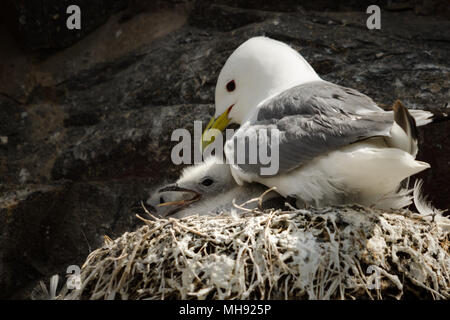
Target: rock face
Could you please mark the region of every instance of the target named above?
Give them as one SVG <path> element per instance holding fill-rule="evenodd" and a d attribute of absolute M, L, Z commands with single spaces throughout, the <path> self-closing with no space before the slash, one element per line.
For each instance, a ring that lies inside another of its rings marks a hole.
<path fill-rule="evenodd" d="M 26 40 L 30 49 L 71 47 L 50 53 L 46 51 L 22 52 L 6 28 L 1 28 L 0 75 L 0 275 L 1 298 L 26 298 L 36 281 L 56 273 L 63 273 L 69 265 L 81 263 L 89 252 L 102 244 L 104 234 L 113 238 L 128 230 L 134 230 L 139 223 L 134 215 L 137 203 L 157 184 L 176 178 L 181 168 L 172 164 L 169 153 L 176 142 L 171 141 L 171 132 L 178 127 L 193 131 L 193 120 L 208 120 L 213 111 L 215 81 L 222 65 L 236 47 L 251 36 L 264 35 L 286 42 L 302 53 L 324 79 L 360 90 L 388 109 L 397 98 L 409 108 L 429 109 L 436 114 L 436 122 L 420 129 L 421 149 L 418 158 L 430 163 L 432 168 L 423 173 L 426 192 L 437 208 L 450 208 L 450 140 L 449 102 L 450 90 L 450 34 L 445 31 L 450 29 L 445 10 L 436 10 L 443 4 L 439 0 L 425 11 L 423 2 L 403 1 L 406 7 L 399 11 L 395 8 L 382 8 L 382 30 L 366 29 L 367 14 L 361 3 L 349 7 L 327 6 L 323 1 L 307 2 L 304 7 L 270 1 L 262 8 L 253 1 L 173 1 L 168 5 L 147 5 L 141 1 L 129 1 L 125 12 L 113 6 L 102 14 L 88 1 L 85 5 L 101 16 L 84 15 L 95 22 L 79 36 L 84 38 L 75 43 L 73 39 L 62 40 L 45 26 L 49 41 L 44 46 Z M 30 10 L 32 1 L 21 1 L 24 10 Z M 22 29 L 20 40 L 33 35 Z"/>
<path fill-rule="evenodd" d="M 2 17 L 6 22 L 11 30 L 15 33 L 21 44 L 24 48 L 29 50 L 42 49 L 58 49 L 66 47 L 74 43 L 106 21 L 107 19 L 114 11 L 123 6 L 117 0 L 102 0 L 93 2 L 88 0 L 47 0 L 43 3 L 31 0 L 21 0 L 17 1 L 9 0 L 4 0 L 2 7 Z M 74 31 L 70 30 L 66 27 L 66 21 L 74 11 L 66 9 L 71 5 L 77 5 L 83 15 L 83 20 L 82 28 Z"/>

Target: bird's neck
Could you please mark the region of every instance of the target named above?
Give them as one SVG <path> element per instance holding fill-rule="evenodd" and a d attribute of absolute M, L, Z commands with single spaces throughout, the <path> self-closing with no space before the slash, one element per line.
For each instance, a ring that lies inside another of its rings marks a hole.
<path fill-rule="evenodd" d="M 261 90 L 259 94 L 255 94 L 252 98 L 250 98 L 241 105 L 246 106 L 240 110 L 236 110 L 236 118 L 235 122 L 241 125 L 247 122 L 256 120 L 257 114 L 257 110 L 265 103 L 269 100 L 275 97 L 279 94 L 293 87 L 306 83 L 314 81 L 324 81 L 316 73 L 307 78 L 298 78 L 288 82 L 281 82 L 265 90 Z"/>

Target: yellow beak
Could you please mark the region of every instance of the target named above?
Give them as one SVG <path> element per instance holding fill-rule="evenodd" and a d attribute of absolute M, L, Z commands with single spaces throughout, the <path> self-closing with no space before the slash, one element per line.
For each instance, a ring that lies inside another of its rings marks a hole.
<path fill-rule="evenodd" d="M 227 126 L 230 122 L 231 119 L 229 119 L 228 115 L 231 109 L 231 107 L 230 107 L 223 113 L 218 117 L 216 118 L 212 117 L 204 131 L 202 135 L 201 141 L 202 151 L 204 151 L 206 147 L 214 141 L 217 134 L 219 134 L 224 131 Z"/>

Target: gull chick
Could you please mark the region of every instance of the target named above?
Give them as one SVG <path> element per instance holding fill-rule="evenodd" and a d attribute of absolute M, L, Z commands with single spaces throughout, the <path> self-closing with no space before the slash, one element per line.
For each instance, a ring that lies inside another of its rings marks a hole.
<path fill-rule="evenodd" d="M 176 183 L 168 185 L 159 189 L 148 198 L 146 202 L 150 212 L 162 217 L 168 217 L 181 218 L 192 215 L 214 215 L 226 212 L 228 213 L 234 209 L 233 200 L 239 205 L 252 199 L 260 197 L 268 188 L 258 183 L 246 184 L 241 186 L 237 184 L 231 174 L 229 166 L 223 163 L 221 159 L 214 157 L 209 157 L 203 163 L 185 168 Z M 272 191 L 264 196 L 264 200 L 269 201 L 279 195 Z M 256 201 L 244 206 L 249 209 L 255 208 L 258 204 Z"/>

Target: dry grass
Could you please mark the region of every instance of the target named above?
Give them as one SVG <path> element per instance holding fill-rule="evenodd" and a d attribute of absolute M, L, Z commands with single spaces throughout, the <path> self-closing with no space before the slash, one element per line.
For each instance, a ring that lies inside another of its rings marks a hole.
<path fill-rule="evenodd" d="M 83 265 L 81 275 L 82 289 L 70 291 L 64 288 L 57 298 L 62 299 L 390 299 L 413 298 L 448 299 L 450 295 L 449 219 L 440 215 L 425 217 L 407 210 L 395 213 L 386 213 L 356 206 L 315 210 L 259 211 L 237 207 L 236 212 L 215 217 L 193 216 L 179 220 L 167 219 L 144 220 L 146 224 L 134 232 L 127 232 L 115 240 L 106 239 L 104 246 L 91 253 Z M 377 273 L 379 281 L 378 288 L 370 289 L 377 284 Z"/>

